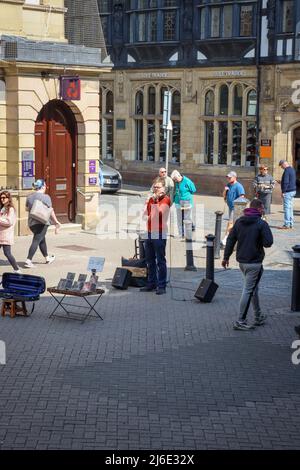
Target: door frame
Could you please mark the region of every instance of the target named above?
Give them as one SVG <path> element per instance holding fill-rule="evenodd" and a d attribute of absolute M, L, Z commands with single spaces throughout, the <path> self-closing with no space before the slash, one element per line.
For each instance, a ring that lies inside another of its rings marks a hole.
<path fill-rule="evenodd" d="M 71 161 L 72 169 L 72 182 L 71 195 L 73 203 L 71 213 L 71 215 L 69 206 L 67 209 L 67 216 L 70 222 L 75 222 L 77 211 L 77 190 L 76 192 L 78 176 L 77 172 L 78 164 L 78 131 L 76 118 L 71 108 L 63 101 L 55 99 L 45 104 L 40 111 L 35 122 L 35 132 L 36 130 L 36 124 L 44 120 L 48 121 L 51 115 L 51 110 L 55 109 L 64 116 L 64 118 L 68 124 L 68 128 L 67 129 L 70 134 L 72 146 L 72 157 Z M 49 135 L 47 124 L 45 144 L 47 149 L 51 146 L 50 138 L 53 138 L 53 135 Z M 44 154 L 39 158 L 42 158 L 41 165 L 43 167 Z M 35 165 L 36 163 L 36 153 L 35 155 Z M 36 142 L 35 147 L 36 149 Z"/>

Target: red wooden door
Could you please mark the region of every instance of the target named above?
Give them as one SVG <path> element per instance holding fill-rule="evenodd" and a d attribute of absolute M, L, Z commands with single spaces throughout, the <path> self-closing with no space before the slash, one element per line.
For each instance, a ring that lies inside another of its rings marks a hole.
<path fill-rule="evenodd" d="M 44 178 L 48 188 L 47 193 L 50 195 L 54 209 L 58 218 L 62 222 L 74 221 L 75 215 L 75 159 L 76 155 L 75 148 L 75 128 L 72 113 L 64 109 L 64 105 L 59 102 L 51 102 L 44 107 L 39 116 L 35 128 L 35 159 L 36 163 L 35 172 L 36 178 Z"/>

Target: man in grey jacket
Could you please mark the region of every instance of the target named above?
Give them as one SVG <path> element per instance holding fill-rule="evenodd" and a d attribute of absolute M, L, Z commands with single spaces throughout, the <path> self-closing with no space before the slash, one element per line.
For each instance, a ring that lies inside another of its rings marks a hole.
<path fill-rule="evenodd" d="M 276 182 L 272 176 L 268 172 L 268 167 L 265 165 L 261 165 L 259 168 L 259 172 L 254 179 L 253 184 L 255 195 L 263 202 L 264 206 L 264 214 L 270 214 L 271 210 L 270 209 L 271 205 L 272 193 Z"/>
<path fill-rule="evenodd" d="M 174 194 L 174 182 L 172 178 L 171 177 L 167 175 L 167 171 L 166 168 L 162 167 L 159 170 L 159 178 L 164 178 L 165 182 L 165 194 L 170 197 L 171 203 L 172 204 L 173 204 Z M 150 197 L 154 194 L 153 185 L 152 186 L 150 192 L 151 192 L 151 196 Z"/>

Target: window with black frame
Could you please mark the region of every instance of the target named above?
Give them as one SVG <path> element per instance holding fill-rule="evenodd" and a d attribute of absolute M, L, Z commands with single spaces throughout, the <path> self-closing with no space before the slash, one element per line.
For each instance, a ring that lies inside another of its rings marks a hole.
<path fill-rule="evenodd" d="M 164 92 L 171 89 L 163 85 L 147 85 L 142 90 L 138 90 L 135 95 L 134 102 L 135 150 L 136 160 L 145 161 L 155 161 L 164 162 L 166 157 L 166 133 L 162 123 L 163 113 L 163 106 Z M 170 150 L 171 155 L 170 160 L 174 163 L 180 163 L 180 125 L 181 103 L 181 93 L 177 90 L 172 90 L 172 110 L 171 119 L 173 128 L 171 133 Z M 156 109 L 157 97 L 159 97 L 159 110 Z"/>
<path fill-rule="evenodd" d="M 281 18 L 281 23 L 280 32 L 283 33 L 292 33 L 294 29 L 294 0 L 283 0 L 280 5 L 281 9 L 279 17 L 280 20 Z"/>
<path fill-rule="evenodd" d="M 202 98 L 203 120 L 201 124 L 202 128 L 204 161 L 205 164 L 214 164 L 214 151 L 218 156 L 215 163 L 221 165 L 253 166 L 255 162 L 256 144 L 256 116 L 257 94 L 254 89 L 249 89 L 247 85 L 243 83 L 239 83 L 233 84 L 229 82 L 205 90 Z"/>
<path fill-rule="evenodd" d="M 255 3 L 240 4 L 242 2 L 234 1 L 226 3 L 218 0 L 213 1 L 205 4 L 201 2 L 198 3 L 199 14 L 198 18 L 199 24 L 199 37 L 202 39 L 210 39 L 238 37 L 251 37 L 254 33 L 254 21 Z"/>
<path fill-rule="evenodd" d="M 147 42 L 158 42 L 178 40 L 179 5 L 178 0 L 131 0 L 129 14 L 129 33 L 128 35 L 130 43 Z"/>

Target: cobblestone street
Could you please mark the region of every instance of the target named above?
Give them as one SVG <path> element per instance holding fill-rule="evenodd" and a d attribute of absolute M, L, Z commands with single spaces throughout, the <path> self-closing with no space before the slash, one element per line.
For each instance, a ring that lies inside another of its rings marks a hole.
<path fill-rule="evenodd" d="M 205 247 L 202 242 L 195 253 L 196 272 L 185 272 L 185 244 L 173 238 L 168 250 L 170 281 L 166 296 L 159 297 L 152 293 L 143 293 L 132 287 L 123 292 L 111 288 L 111 279 L 122 256 L 133 256 L 133 240 L 100 240 L 94 231 L 62 232 L 56 236 L 51 232 L 48 236 L 49 252 L 56 254 L 56 261 L 49 266 L 39 263 L 42 255 L 36 254 L 37 267 L 32 273 L 45 276 L 49 288 L 68 272 L 85 273 L 89 256 L 103 256 L 107 259 L 100 278 L 106 292 L 98 303 L 102 318 L 87 319 L 84 323 L 68 319 L 48 318 L 55 303 L 48 294 L 44 294 L 30 317 L 12 319 L 8 316 L 0 318 L 0 339 L 6 343 L 7 365 L 0 365 L 1 400 L 0 405 L 0 449 L 132 449 L 300 449 L 300 366 L 293 365 L 291 345 L 297 338 L 293 327 L 300 323 L 300 313 L 290 312 L 292 267 L 291 247 L 299 241 L 300 228 L 298 199 L 296 205 L 296 229 L 287 233 L 273 228 L 275 244 L 267 253 L 260 291 L 263 310 L 268 316 L 267 324 L 248 332 L 232 330 L 232 325 L 237 316 L 242 279 L 233 255 L 229 271 L 221 269 L 220 260 L 216 260 L 216 281 L 220 286 L 211 304 L 200 304 L 193 295 L 205 273 Z M 221 204 L 220 198 L 199 197 L 205 208 L 205 233 L 214 232 L 214 212 Z M 19 236 L 13 250 L 22 267 L 31 238 Z M 276 206 L 270 220 L 271 227 L 282 225 L 281 207 Z M 2 254 L 0 268 L 2 273 L 8 270 Z M 114 199 L 105 196 L 103 201 Z"/>

